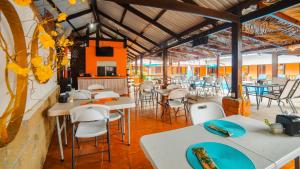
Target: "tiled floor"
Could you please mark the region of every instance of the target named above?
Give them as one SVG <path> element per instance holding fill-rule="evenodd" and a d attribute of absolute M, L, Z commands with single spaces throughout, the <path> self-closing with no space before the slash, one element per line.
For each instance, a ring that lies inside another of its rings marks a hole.
<path fill-rule="evenodd" d="M 101 153 L 78 158 L 76 161 L 76 169 L 91 169 L 95 168 L 104 169 L 110 168 L 111 169 L 152 169 L 150 162 L 146 158 L 139 144 L 140 138 L 144 135 L 170 130 L 183 127 L 190 125 L 190 122 L 186 123 L 184 117 L 173 117 L 172 125 L 166 122 L 162 122 L 160 118 L 156 118 L 154 110 L 155 110 L 151 105 L 141 111 L 139 108 L 131 109 L 131 145 L 122 144 L 120 135 L 113 134 L 111 138 L 112 142 L 111 146 L 112 158 L 111 162 L 107 161 L 108 157 L 106 152 L 102 158 Z M 57 141 L 57 137 L 56 132 L 54 133 L 47 157 L 44 165 L 44 169 L 71 169 L 71 128 L 69 125 L 68 132 L 69 144 L 64 147 L 65 160 L 62 162 L 60 158 Z M 272 122 L 275 118 L 276 114 L 280 112 L 275 102 L 271 108 L 266 108 L 266 100 L 257 112 L 254 100 L 253 99 L 252 113 L 251 117 L 260 120 L 267 118 Z M 80 154 L 88 153 L 97 151 L 93 140 L 90 142 L 80 144 Z M 201 101 L 214 100 L 212 101 L 220 102 L 222 98 L 213 97 L 202 99 Z M 112 133 L 117 133 L 117 125 L 112 125 Z M 103 144 L 99 143 L 98 151 L 99 150 L 103 148 Z M 300 105 L 297 102 L 296 105 Z"/>

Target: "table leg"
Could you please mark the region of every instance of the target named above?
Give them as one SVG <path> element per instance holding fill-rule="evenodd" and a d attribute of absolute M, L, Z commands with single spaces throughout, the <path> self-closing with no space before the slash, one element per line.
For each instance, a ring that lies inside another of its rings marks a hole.
<path fill-rule="evenodd" d="M 260 105 L 258 95 L 259 90 L 256 86 L 255 89 L 256 100 L 257 106 L 257 110 L 259 110 L 259 103 Z"/>
<path fill-rule="evenodd" d="M 59 146 L 61 158 L 62 162 L 64 160 L 64 156 L 62 143 L 61 132 L 62 131 L 60 125 L 59 120 L 59 116 L 56 116 L 57 131 L 58 137 Z"/>
<path fill-rule="evenodd" d="M 122 124 L 120 125 L 123 125 L 122 130 L 122 142 L 124 143 L 125 129 L 125 112 L 123 108 L 122 113 L 122 118 L 121 122 Z"/>
<path fill-rule="evenodd" d="M 65 144 L 66 146 L 67 144 L 67 129 L 66 122 L 67 124 L 66 120 L 66 116 L 64 116 L 64 126 L 63 124 L 64 130 Z"/>
<path fill-rule="evenodd" d="M 296 159 L 295 157 L 295 169 L 300 169 L 300 164 L 299 155 Z"/>
<path fill-rule="evenodd" d="M 130 141 L 131 137 L 130 139 L 131 132 L 130 125 L 130 108 L 129 108 L 127 113 L 128 115 L 128 120 L 127 118 L 128 122 L 128 145 L 130 145 Z"/>

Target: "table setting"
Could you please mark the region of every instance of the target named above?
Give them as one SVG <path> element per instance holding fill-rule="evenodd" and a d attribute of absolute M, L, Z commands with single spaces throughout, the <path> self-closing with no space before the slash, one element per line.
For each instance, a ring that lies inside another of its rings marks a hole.
<path fill-rule="evenodd" d="M 274 126 L 278 126 L 282 121 L 277 120 L 273 123 L 268 123 L 237 115 L 236 115 L 217 120 L 211 120 L 199 125 L 187 127 L 186 128 L 144 136 L 141 140 L 142 149 L 155 168 L 166 169 L 171 167 L 173 168 L 215 169 L 260 169 L 264 168 L 273 169 L 282 167 L 291 160 L 299 161 L 300 149 L 300 137 L 291 137 L 282 132 L 274 132 Z M 166 158 L 170 158 L 165 161 L 161 161 L 157 156 L 160 157 L 167 154 L 171 154 Z M 172 142 L 175 138 L 181 141 Z M 171 161 L 176 164 L 166 164 Z M 281 125 L 286 128 L 286 124 Z M 158 139 L 163 139 L 163 141 L 158 141 Z M 283 146 L 278 147 L 279 143 Z M 273 151 L 277 149 L 279 151 Z"/>

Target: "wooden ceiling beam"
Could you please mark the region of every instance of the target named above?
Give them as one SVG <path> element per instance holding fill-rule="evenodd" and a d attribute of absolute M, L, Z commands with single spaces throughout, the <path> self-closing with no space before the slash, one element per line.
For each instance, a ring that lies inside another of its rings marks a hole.
<path fill-rule="evenodd" d="M 98 14 L 97 11 L 98 10 L 97 5 L 97 1 L 95 0 L 91 0 L 91 2 L 90 7 L 93 13 L 94 18 L 97 23 L 100 23 L 100 19 Z"/>
<path fill-rule="evenodd" d="M 67 15 L 67 20 L 69 20 L 74 19 L 89 13 L 93 11 L 91 9 L 87 9 L 82 11 L 69 15 L 68 17 Z"/>
<path fill-rule="evenodd" d="M 142 38 L 156 46 L 160 45 L 149 38 L 138 32 L 134 30 L 128 26 L 121 23 L 110 16 L 109 16 L 101 11 L 99 10 L 98 9 L 98 14 L 99 14 L 105 18 L 109 20 L 122 27 L 128 31 Z"/>
<path fill-rule="evenodd" d="M 106 25 L 102 23 L 101 26 L 102 26 L 112 32 L 119 35 L 120 36 L 122 36 L 124 38 L 127 36 L 115 30 L 107 25 Z M 150 50 L 142 45 L 138 43 L 129 37 L 127 37 L 127 39 L 137 46 L 141 48 L 147 52 L 150 52 Z"/>
<path fill-rule="evenodd" d="M 163 9 L 176 11 L 188 13 L 201 16 L 224 21 L 229 22 L 236 22 L 240 21 L 238 16 L 228 12 L 224 12 L 211 9 L 198 6 L 186 3 L 184 3 L 172 0 L 150 0 L 152 1 L 146 0 L 108 0 L 106 1 L 111 1 L 119 3 L 123 3 L 139 5 L 140 5 L 159 8 Z"/>
<path fill-rule="evenodd" d="M 179 38 L 179 36 L 174 32 L 164 26 L 151 18 L 148 16 L 144 14 L 138 10 L 134 8 L 128 4 L 116 3 L 118 4 L 129 11 L 146 21 L 162 30 L 163 31 L 176 38 Z"/>
<path fill-rule="evenodd" d="M 124 19 L 127 12 L 127 10 L 128 9 L 124 8 L 120 21 L 121 24 L 123 24 Z"/>

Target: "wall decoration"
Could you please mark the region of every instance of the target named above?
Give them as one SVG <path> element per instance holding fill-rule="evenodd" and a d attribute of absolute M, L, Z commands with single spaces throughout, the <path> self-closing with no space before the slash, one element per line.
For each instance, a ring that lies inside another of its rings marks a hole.
<path fill-rule="evenodd" d="M 4 25 L 10 31 L 13 41 L 11 43 L 4 33 L 0 31 L 0 52 L 3 53 L 6 61 L 5 68 L 5 83 L 10 99 L 3 112 L 0 112 L 0 148 L 10 143 L 16 136 L 21 125 L 26 106 L 26 102 L 28 85 L 28 81 L 36 81 L 41 84 L 47 83 L 57 70 L 64 69 L 64 66 L 68 64 L 68 59 L 65 51 L 68 47 L 73 45 L 72 41 L 65 37 L 65 31 L 60 22 L 66 21 L 67 13 L 58 13 L 58 18 L 42 18 L 34 7 L 31 0 L 13 0 L 16 5 L 31 7 L 34 16 L 30 22 L 32 24 L 28 32 L 24 32 L 22 23 L 15 8 L 11 1 L 7 0 L 0 0 L 0 13 L 1 17 L 4 17 L 8 24 Z M 49 55 L 46 59 L 39 55 L 39 51 L 42 48 L 49 51 Z M 26 43 L 25 36 L 27 39 L 34 28 L 34 32 L 30 41 Z M 49 27 L 49 23 L 53 23 L 57 23 L 53 27 Z M 10 84 L 12 80 L 16 83 L 14 85 Z M 27 19 L 22 22 L 29 22 Z"/>
<path fill-rule="evenodd" d="M 0 0 L 0 11 L 4 16 L 8 22 L 11 31 L 13 36 L 14 48 L 12 56 L 9 53 L 9 47 L 0 30 L 0 50 L 4 51 L 6 55 L 6 60 L 5 79 L 5 83 L 10 94 L 10 100 L 4 112 L 0 118 L 0 148 L 6 145 L 13 140 L 17 133 L 21 124 L 23 115 L 25 108 L 26 103 L 27 87 L 27 73 L 28 71 L 27 66 L 26 41 L 25 43 L 24 33 L 22 28 L 22 24 L 16 11 L 11 3 L 7 0 Z M 14 90 L 9 81 L 8 70 L 10 66 L 17 74 L 16 79 L 16 85 Z M 15 62 L 11 62 L 12 59 Z"/>

